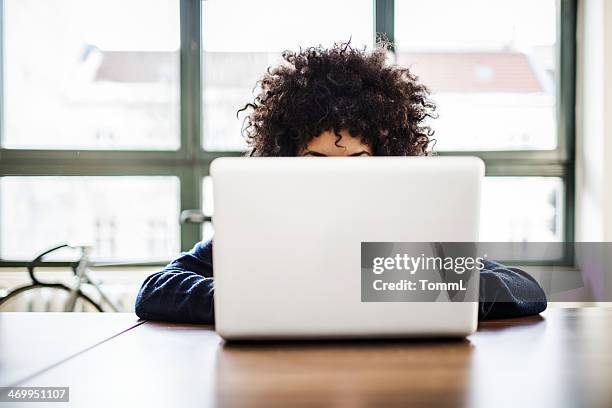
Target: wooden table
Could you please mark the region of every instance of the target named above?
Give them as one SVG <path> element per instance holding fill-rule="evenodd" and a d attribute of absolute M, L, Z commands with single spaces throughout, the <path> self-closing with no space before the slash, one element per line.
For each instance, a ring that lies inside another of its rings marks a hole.
<path fill-rule="evenodd" d="M 62 362 L 135 326 L 143 323 L 134 314 L 105 314 L 101 313 L 89 314 L 76 313 L 72 314 L 58 313 L 7 313 L 0 313 L 0 386 L 5 386 L 24 381 L 29 377 L 34 375 Z"/>
<path fill-rule="evenodd" d="M 282 407 L 309 406 L 358 407 L 431 406 L 516 407 L 612 407 L 612 309 L 593 308 L 589 309 L 551 309 L 539 317 L 485 322 L 481 324 L 477 333 L 465 340 L 293 342 L 225 344 L 209 327 L 148 322 L 130 329 L 34 376 L 21 385 L 34 386 L 70 386 L 70 406 L 81 407 L 142 406 L 151 407 L 198 407 L 215 406 Z M 76 318 L 72 315 L 66 315 L 66 321 Z M 18 331 L 12 335 L 18 338 L 23 335 Z M 53 403 L 53 407 L 68 405 Z M 36 402 L 33 407 L 45 406 Z M 6 357 L 2 352 L 2 365 Z"/>

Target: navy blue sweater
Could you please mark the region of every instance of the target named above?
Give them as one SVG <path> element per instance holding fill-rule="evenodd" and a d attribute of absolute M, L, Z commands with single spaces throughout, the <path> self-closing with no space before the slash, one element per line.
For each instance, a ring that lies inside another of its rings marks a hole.
<path fill-rule="evenodd" d="M 160 271 L 146 278 L 137 297 L 135 307 L 136 313 L 141 319 L 161 320 L 191 323 L 214 324 L 214 286 L 212 252 L 212 241 L 198 243 L 191 251 L 183 254 Z M 516 317 L 537 314 L 545 310 L 547 305 L 545 293 L 535 280 L 525 272 L 515 268 L 508 268 L 496 262 L 485 260 L 485 268 L 480 271 L 480 290 L 479 319 Z"/>

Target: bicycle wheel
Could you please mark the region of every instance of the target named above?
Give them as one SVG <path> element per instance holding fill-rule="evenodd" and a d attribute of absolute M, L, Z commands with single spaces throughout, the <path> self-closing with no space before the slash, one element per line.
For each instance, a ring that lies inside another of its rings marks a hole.
<path fill-rule="evenodd" d="M 66 300 L 62 298 L 67 296 L 71 289 L 63 284 L 52 284 L 34 283 L 12 289 L 6 296 L 0 297 L 0 310 L 5 311 L 9 310 L 18 311 L 42 311 L 46 312 L 55 311 L 64 311 L 63 306 Z M 99 312 L 104 312 L 103 307 L 83 292 L 78 292 L 77 297 L 79 307 L 75 307 L 75 310 L 81 309 L 85 312 L 87 305 Z M 32 296 L 27 297 L 28 292 L 33 292 L 40 289 L 47 292 L 37 293 Z M 60 291 L 63 294 L 59 295 Z"/>

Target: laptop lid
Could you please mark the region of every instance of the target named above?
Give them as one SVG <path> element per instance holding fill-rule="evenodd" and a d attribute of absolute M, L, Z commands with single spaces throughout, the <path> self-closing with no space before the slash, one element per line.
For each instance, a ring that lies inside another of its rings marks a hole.
<path fill-rule="evenodd" d="M 219 158 L 211 164 L 214 198 L 213 224 L 215 231 L 213 252 L 215 283 L 215 315 L 217 331 L 227 339 L 392 336 L 464 336 L 476 331 L 478 302 L 362 302 L 361 289 L 361 242 L 478 242 L 480 189 L 485 167 L 481 159 L 470 157 L 366 157 L 338 158 L 294 157 L 290 158 Z"/>

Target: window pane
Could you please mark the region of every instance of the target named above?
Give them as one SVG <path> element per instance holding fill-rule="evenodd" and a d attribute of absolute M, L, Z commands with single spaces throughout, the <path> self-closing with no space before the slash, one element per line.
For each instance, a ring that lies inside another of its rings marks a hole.
<path fill-rule="evenodd" d="M 559 242 L 563 240 L 563 184 L 561 178 L 551 177 L 487 177 L 484 182 L 482 195 L 481 226 L 480 240 L 484 242 Z"/>
<path fill-rule="evenodd" d="M 253 99 L 253 89 L 267 68 L 280 62 L 280 53 L 284 50 L 321 44 L 325 46 L 350 39 L 354 46 L 372 45 L 374 36 L 373 19 L 373 2 L 369 0 L 314 0 L 303 2 L 280 0 L 221 0 L 202 2 L 203 102 L 203 145 L 206 150 L 243 150 L 246 144 L 241 136 L 242 121 L 236 118 L 236 111 Z"/>
<path fill-rule="evenodd" d="M 94 246 L 92 257 L 107 260 L 151 260 L 170 259 L 179 252 L 179 183 L 176 177 L 5 177 L 0 180 L 0 256 L 5 259 L 31 259 L 43 250 L 66 241 L 90 244 Z"/>
<path fill-rule="evenodd" d="M 432 91 L 439 108 L 439 118 L 431 123 L 436 132 L 437 150 L 490 150 L 553 149 L 557 147 L 555 106 L 556 46 L 556 0 L 465 0 L 403 0 L 395 2 L 396 12 L 397 63 L 410 67 Z"/>
<path fill-rule="evenodd" d="M 485 242 L 561 242 L 563 238 L 563 183 L 561 179 L 556 177 L 486 177 L 483 183 L 482 190 L 481 224 L 480 229 L 480 241 Z M 204 177 L 203 182 L 203 213 L 207 216 L 214 216 L 212 180 L 210 177 Z M 206 222 L 203 229 L 203 239 L 211 239 L 214 231 L 211 224 Z"/>
<path fill-rule="evenodd" d="M 179 144 L 179 0 L 4 0 L 4 122 L 3 145 L 10 148 L 95 149 L 177 149 Z"/>

